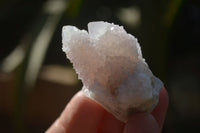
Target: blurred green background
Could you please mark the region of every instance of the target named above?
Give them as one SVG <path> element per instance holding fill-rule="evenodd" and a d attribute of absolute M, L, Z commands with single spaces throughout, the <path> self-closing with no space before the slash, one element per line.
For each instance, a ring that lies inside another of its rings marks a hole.
<path fill-rule="evenodd" d="M 121 25 L 130 33 L 137 37 L 141 45 L 144 56 L 154 74 L 160 78 L 164 83 L 169 93 L 170 101 L 169 108 L 162 133 L 200 133 L 200 49 L 200 4 L 199 0 L 0 0 L 0 40 L 1 44 L 0 49 L 0 132 L 5 133 L 18 132 L 20 133 L 27 132 L 31 133 L 44 132 L 59 115 L 62 110 L 70 99 L 82 86 L 69 61 L 66 57 L 62 50 L 61 36 L 62 26 L 67 25 L 73 25 L 83 29 L 87 29 L 87 23 L 91 21 L 106 21 Z"/>

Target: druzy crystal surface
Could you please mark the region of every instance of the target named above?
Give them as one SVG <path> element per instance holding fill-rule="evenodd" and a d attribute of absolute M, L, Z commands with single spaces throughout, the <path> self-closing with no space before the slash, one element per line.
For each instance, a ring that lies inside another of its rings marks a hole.
<path fill-rule="evenodd" d="M 120 26 L 110 23 L 99 21 L 101 22 L 90 22 L 88 25 L 88 32 L 84 30 L 80 30 L 73 26 L 64 26 L 62 32 L 62 41 L 63 45 L 62 50 L 66 53 L 67 57 L 73 64 L 74 68 L 78 74 L 79 79 L 83 82 L 83 87 L 82 89 L 85 95 L 94 100 L 101 105 L 108 111 L 113 114 L 116 118 L 124 122 L 126 122 L 129 116 L 134 113 L 141 112 L 151 112 L 158 102 L 160 91 L 163 86 L 163 84 L 158 78 L 153 75 L 143 57 L 140 46 L 136 38 L 132 35 L 127 33 L 122 26 Z"/>

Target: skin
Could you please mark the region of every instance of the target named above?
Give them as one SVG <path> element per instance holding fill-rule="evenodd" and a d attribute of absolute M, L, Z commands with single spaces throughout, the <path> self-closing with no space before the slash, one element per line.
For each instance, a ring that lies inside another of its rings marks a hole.
<path fill-rule="evenodd" d="M 85 96 L 82 92 L 82 91 L 79 92 L 73 97 L 59 117 L 46 132 L 47 133 L 159 133 L 161 132 L 164 121 L 168 106 L 168 94 L 165 88 L 163 87 L 161 91 L 158 104 L 152 112 L 151 114 L 147 113 L 141 113 L 133 114 L 126 123 L 124 123 L 118 120 L 111 114 L 105 110 L 98 104 L 94 101 Z"/>

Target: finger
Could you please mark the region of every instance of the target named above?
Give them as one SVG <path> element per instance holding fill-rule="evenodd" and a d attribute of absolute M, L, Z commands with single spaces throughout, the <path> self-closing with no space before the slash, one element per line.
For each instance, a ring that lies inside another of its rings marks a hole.
<path fill-rule="evenodd" d="M 98 133 L 122 133 L 124 128 L 125 123 L 122 122 L 117 119 L 110 113 L 106 111 L 105 112 L 105 113 L 102 121 L 100 125 L 100 127 Z"/>
<path fill-rule="evenodd" d="M 55 121 L 52 125 L 45 133 L 65 133 L 66 132 L 65 127 L 61 124 L 63 123 L 60 123 L 59 119 Z"/>
<path fill-rule="evenodd" d="M 66 133 L 78 133 L 82 132 L 89 133 L 93 133 L 97 132 L 99 125 L 102 120 L 104 113 L 105 112 L 103 108 L 94 101 L 85 96 L 81 91 L 79 93 L 74 96 L 60 116 L 56 122 L 52 125 L 48 131 L 48 133 L 53 133 L 53 132 L 57 127 L 57 130 L 61 130 L 62 131 Z M 59 132 L 54 132 L 57 133 Z"/>
<path fill-rule="evenodd" d="M 159 133 L 160 131 L 158 124 L 154 117 L 150 114 L 143 114 L 141 113 L 139 114 L 139 113 L 132 116 L 131 117 L 128 121 L 124 129 L 124 132 L 122 133 Z"/>
<path fill-rule="evenodd" d="M 165 88 L 163 87 L 160 93 L 159 99 L 159 103 L 158 104 L 152 112 L 151 114 L 152 114 L 158 123 L 160 130 L 162 130 L 162 128 L 164 121 L 168 106 L 169 101 L 168 94 Z"/>
<path fill-rule="evenodd" d="M 140 133 L 147 133 L 145 132 L 152 133 L 159 133 L 161 131 L 162 127 L 164 121 L 168 106 L 168 96 L 167 92 L 164 87 L 163 87 L 160 94 L 159 98 L 159 102 L 158 104 L 152 112 L 151 114 L 136 114 L 132 116 L 131 117 L 128 121 L 124 129 L 124 133 L 133 133 L 131 132 Z"/>

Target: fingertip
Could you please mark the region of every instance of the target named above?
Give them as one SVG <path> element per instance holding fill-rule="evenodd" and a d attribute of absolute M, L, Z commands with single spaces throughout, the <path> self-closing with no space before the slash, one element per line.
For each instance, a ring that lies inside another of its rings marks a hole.
<path fill-rule="evenodd" d="M 80 91 L 75 95 L 66 107 L 59 118 L 65 128 L 65 129 L 67 133 L 69 132 L 77 133 L 84 132 L 91 133 L 96 132 L 105 112 L 103 108 L 93 100 L 85 96 L 82 91 Z"/>
<path fill-rule="evenodd" d="M 63 127 L 62 122 L 61 124 L 58 118 L 52 125 L 45 133 L 66 133 L 65 127 Z"/>
<path fill-rule="evenodd" d="M 165 106 L 167 105 L 168 107 L 169 100 L 169 96 L 167 91 L 165 87 L 164 86 L 161 90 L 159 98 L 159 100 L 163 102 Z"/>
<path fill-rule="evenodd" d="M 106 111 L 105 112 L 104 116 L 100 124 L 99 128 L 98 133 L 122 133 L 125 125 L 125 123 L 120 121 L 121 120 L 119 120 L 114 116 L 110 113 Z"/>
<path fill-rule="evenodd" d="M 124 129 L 124 132 L 122 133 L 134 133 L 132 132 L 137 133 L 158 133 L 160 132 L 158 124 L 155 119 L 151 114 L 146 114 L 146 113 L 144 114 L 140 113 L 142 114 L 137 113 L 139 114 L 136 114 L 130 117 Z"/>
<path fill-rule="evenodd" d="M 165 118 L 167 111 L 169 100 L 168 93 L 165 88 L 166 87 L 163 87 L 160 93 L 159 100 L 158 104 L 152 112 L 151 114 L 152 114 L 158 123 L 158 124 L 160 128 L 161 131 L 162 129 L 162 128 Z"/>

